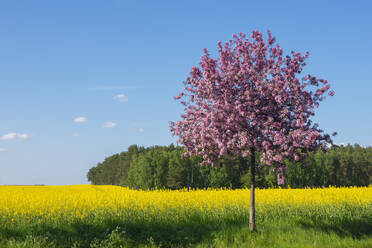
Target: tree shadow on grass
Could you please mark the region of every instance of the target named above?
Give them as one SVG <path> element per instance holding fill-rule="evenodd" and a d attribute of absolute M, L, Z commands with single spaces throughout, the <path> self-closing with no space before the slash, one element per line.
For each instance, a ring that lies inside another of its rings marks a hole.
<path fill-rule="evenodd" d="M 0 230 L 0 242 L 2 239 L 11 238 L 9 237 L 16 238 L 23 238 L 25 236 L 25 232 L 22 230 L 5 227 L 2 227 Z"/>
<path fill-rule="evenodd" d="M 116 231 L 120 238 L 129 242 L 134 247 L 139 245 L 152 243 L 161 247 L 182 247 L 198 243 L 203 240 L 210 239 L 212 233 L 222 230 L 227 226 L 239 226 L 246 225 L 246 221 L 242 219 L 238 220 L 229 220 L 219 219 L 218 221 L 210 220 L 206 221 L 199 218 L 192 218 L 181 222 L 166 222 L 156 221 L 148 222 L 144 221 L 140 222 L 136 222 L 128 220 L 113 220 L 107 219 L 100 223 L 91 223 L 87 221 L 76 221 L 69 225 L 59 226 L 44 225 L 40 226 L 35 226 L 26 233 L 19 232 L 16 230 L 0 230 L 0 236 L 7 239 L 25 240 L 26 235 L 30 235 L 42 237 L 48 237 L 48 242 L 54 243 L 58 247 L 72 247 L 74 243 L 79 244 L 79 247 L 89 247 L 94 242 L 102 242 L 109 239 L 112 233 Z"/>
<path fill-rule="evenodd" d="M 309 229 L 320 230 L 327 233 L 334 233 L 341 237 L 351 237 L 355 239 L 360 239 L 364 237 L 372 237 L 372 217 L 366 217 L 362 219 L 341 219 L 341 218 L 329 220 L 323 219 L 314 219 L 316 218 L 305 220 L 301 220 L 297 222 L 304 228 Z"/>

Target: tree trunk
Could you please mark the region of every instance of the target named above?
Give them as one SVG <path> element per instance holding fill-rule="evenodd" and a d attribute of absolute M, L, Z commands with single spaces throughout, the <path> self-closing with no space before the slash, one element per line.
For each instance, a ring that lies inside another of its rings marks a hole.
<path fill-rule="evenodd" d="M 250 199 L 249 218 L 249 227 L 251 231 L 255 231 L 256 226 L 255 225 L 255 149 L 253 148 L 250 149 L 251 155 L 250 172 L 251 176 L 250 185 L 251 183 L 250 194 Z"/>

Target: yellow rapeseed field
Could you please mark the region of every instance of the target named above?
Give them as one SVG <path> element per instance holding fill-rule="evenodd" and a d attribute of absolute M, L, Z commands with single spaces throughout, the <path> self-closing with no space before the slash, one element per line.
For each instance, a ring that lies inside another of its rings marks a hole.
<path fill-rule="evenodd" d="M 236 190 L 224 189 L 190 190 L 186 189 L 177 191 L 165 190 L 143 191 L 133 190 L 123 187 L 111 186 L 76 185 L 74 186 L 0 186 L 0 219 L 2 224 L 19 221 L 53 221 L 62 218 L 71 221 L 83 218 L 96 218 L 111 216 L 138 218 L 147 220 L 163 218 L 171 218 L 176 221 L 196 213 L 207 217 L 224 217 L 228 215 L 232 218 L 248 215 L 249 195 L 249 189 L 240 189 Z M 263 213 L 273 216 L 284 213 L 292 215 L 303 214 L 317 214 L 322 211 L 330 215 L 337 212 L 344 212 L 351 207 L 360 209 L 372 207 L 372 187 L 361 187 L 339 188 L 329 187 L 331 188 L 303 189 L 256 189 L 257 214 Z"/>

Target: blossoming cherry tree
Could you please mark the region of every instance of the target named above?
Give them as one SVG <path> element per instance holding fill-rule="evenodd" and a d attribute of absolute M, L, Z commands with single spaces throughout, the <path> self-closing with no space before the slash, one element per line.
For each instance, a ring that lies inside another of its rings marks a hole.
<path fill-rule="evenodd" d="M 284 56 L 282 50 L 268 30 L 266 42 L 259 31 L 253 31 L 249 37 L 242 33 L 233 36 L 232 40 L 223 44 L 218 42 L 218 58 L 213 60 L 205 48 L 199 67 L 193 67 L 189 75 L 184 82 L 184 90 L 175 99 L 180 100 L 184 107 L 185 113 L 181 115 L 181 120 L 169 123 L 171 134 L 179 136 L 179 141 L 184 147 L 186 155 L 203 155 L 203 165 L 209 164 L 215 165 L 216 160 L 223 155 L 239 155 L 245 157 L 250 156 L 251 187 L 249 224 L 251 230 L 255 230 L 255 172 L 256 164 L 255 151 L 262 152 L 261 163 L 272 167 L 278 171 L 278 184 L 283 184 L 284 159 L 288 159 L 297 161 L 305 157 L 309 152 L 313 152 L 320 148 L 326 149 L 327 144 L 333 144 L 330 135 L 326 134 L 314 123 L 310 119 L 320 102 L 325 98 L 325 94 L 333 95 L 328 82 L 310 75 L 299 77 L 305 65 L 305 60 L 308 56 L 308 52 L 304 55 L 292 51 L 290 55 Z"/>

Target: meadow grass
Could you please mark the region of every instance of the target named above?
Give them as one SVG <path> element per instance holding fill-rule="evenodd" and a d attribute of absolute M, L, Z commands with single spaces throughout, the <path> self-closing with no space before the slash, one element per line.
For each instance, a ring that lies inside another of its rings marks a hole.
<path fill-rule="evenodd" d="M 0 188 L 0 247 L 372 247 L 372 187 L 353 188 L 307 189 L 301 190 L 285 189 L 257 190 L 257 232 L 251 233 L 248 227 L 248 210 L 249 190 L 157 191 L 137 191 L 111 186 L 67 186 L 63 187 Z"/>

